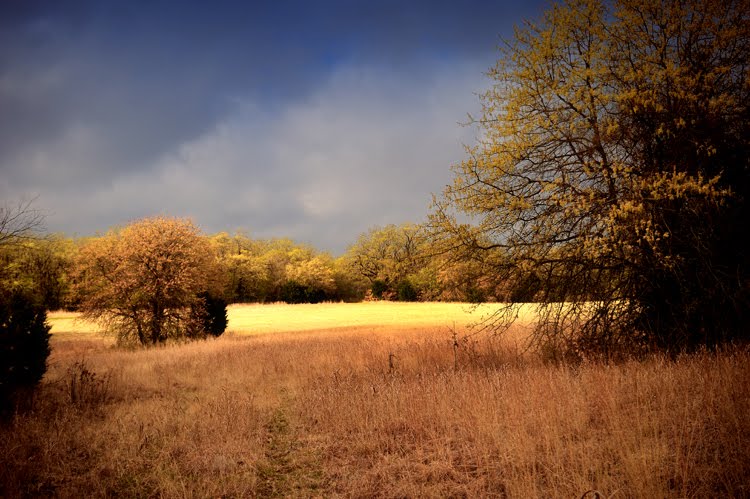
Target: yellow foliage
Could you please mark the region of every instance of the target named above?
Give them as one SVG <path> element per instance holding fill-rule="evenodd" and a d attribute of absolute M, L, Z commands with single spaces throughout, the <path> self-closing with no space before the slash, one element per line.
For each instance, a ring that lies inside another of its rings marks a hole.
<path fill-rule="evenodd" d="M 218 290 L 222 284 L 216 282 L 215 259 L 208 242 L 200 233 L 199 229 L 189 220 L 165 217 L 153 217 L 137 221 L 121 229 L 113 229 L 105 236 L 91 240 L 81 248 L 77 269 L 77 294 L 85 318 L 100 322 L 104 327 L 116 333 L 121 340 L 139 342 L 143 344 L 162 342 L 169 337 L 185 335 L 189 318 L 186 312 L 197 303 L 199 293 Z"/>
<path fill-rule="evenodd" d="M 687 261 L 709 261 L 707 254 L 684 258 L 675 248 L 699 251 L 714 237 L 710 225 L 693 230 L 700 217 L 722 216 L 721 208 L 731 202 L 743 202 L 732 182 L 742 183 L 742 167 L 747 171 L 748 61 L 750 57 L 750 1 L 691 0 L 685 1 L 620 0 L 610 3 L 599 0 L 568 0 L 549 9 L 540 23 L 526 23 L 505 46 L 496 65 L 488 73 L 494 85 L 482 95 L 483 115 L 477 121 L 483 132 L 479 144 L 469 149 L 469 158 L 454 167 L 455 179 L 438 202 L 431 222 L 467 251 L 503 248 L 507 261 L 497 267 L 498 279 L 544 279 L 549 300 L 581 300 L 591 296 L 626 297 L 632 300 L 631 319 L 623 318 L 621 326 L 653 304 L 638 304 L 644 293 L 637 283 L 651 282 L 655 300 L 667 272 L 678 282 L 687 282 L 678 272 L 696 273 L 678 266 Z M 474 225 L 459 224 L 454 212 L 463 212 L 473 217 Z M 612 330 L 611 320 L 605 319 L 601 328 Z M 605 309 L 601 317 L 612 317 Z"/>

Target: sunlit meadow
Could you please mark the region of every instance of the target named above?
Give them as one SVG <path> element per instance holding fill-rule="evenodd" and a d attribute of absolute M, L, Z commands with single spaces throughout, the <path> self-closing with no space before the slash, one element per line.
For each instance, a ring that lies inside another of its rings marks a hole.
<path fill-rule="evenodd" d="M 0 496 L 323 497 L 583 497 L 656 497 L 748 496 L 750 377 L 747 349 L 685 356 L 674 361 L 659 357 L 610 365 L 595 363 L 562 366 L 549 363 L 522 349 L 523 328 L 499 338 L 483 334 L 471 335 L 470 325 L 493 310 L 489 305 L 476 309 L 464 304 L 382 303 L 291 305 L 236 305 L 229 308 L 229 331 L 219 339 L 127 351 L 72 314 L 52 313 L 52 355 L 33 409 L 0 433 Z"/>

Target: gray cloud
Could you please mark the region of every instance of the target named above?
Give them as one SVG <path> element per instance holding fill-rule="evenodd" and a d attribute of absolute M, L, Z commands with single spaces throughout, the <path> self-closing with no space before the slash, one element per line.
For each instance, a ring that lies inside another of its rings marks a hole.
<path fill-rule="evenodd" d="M 449 165 L 462 157 L 462 141 L 470 140 L 470 130 L 457 125 L 477 103 L 472 92 L 479 90 L 482 81 L 475 63 L 461 66 L 442 66 L 421 77 L 407 81 L 387 69 L 365 66 L 342 67 L 306 99 L 272 115 L 250 101 L 238 102 L 233 112 L 218 122 L 214 128 L 164 154 L 145 169 L 121 171 L 72 202 L 63 201 L 68 197 L 57 192 L 58 181 L 36 184 L 42 203 L 54 212 L 49 218 L 50 226 L 71 232 L 82 226 L 104 228 L 142 216 L 161 213 L 193 217 L 207 232 L 244 228 L 258 237 L 291 237 L 339 253 L 363 231 L 372 225 L 419 220 L 426 214 L 431 192 L 439 191 L 449 178 Z M 83 130 L 37 155 L 40 172 L 53 157 L 59 164 L 70 165 L 98 161 L 96 133 Z"/>
<path fill-rule="evenodd" d="M 186 3 L 169 0 L 153 3 L 78 0 L 65 2 L 29 0 L 0 8 L 0 199 L 38 194 L 50 230 L 85 235 L 143 216 L 160 213 L 193 217 L 207 232 L 244 228 L 259 237 L 292 237 L 338 253 L 371 225 L 420 220 L 427 212 L 430 196 L 450 180 L 449 166 L 463 157 L 461 141 L 472 143 L 471 130 L 456 125 L 479 106 L 474 93 L 486 86 L 482 74 L 494 60 L 497 34 L 539 9 L 541 1 L 517 12 L 514 3 L 398 2 L 274 2 L 266 5 L 247 2 Z"/>

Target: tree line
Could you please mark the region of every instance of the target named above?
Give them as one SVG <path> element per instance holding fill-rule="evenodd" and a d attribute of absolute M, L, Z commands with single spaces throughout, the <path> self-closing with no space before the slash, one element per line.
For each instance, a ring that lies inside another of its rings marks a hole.
<path fill-rule="evenodd" d="M 436 249 L 425 225 L 402 224 L 371 228 L 360 235 L 344 254 L 336 257 L 307 244 L 287 239 L 255 239 L 242 232 L 205 235 L 192 226 L 193 237 L 178 238 L 174 245 L 202 260 L 191 259 L 191 268 L 211 282 L 203 286 L 228 303 L 315 303 L 327 301 L 353 302 L 368 299 L 411 301 L 464 301 L 469 302 L 523 300 L 533 300 L 533 285 L 511 286 L 493 280 L 490 266 L 479 260 L 456 261 Z M 166 257 L 154 243 L 168 236 L 175 223 L 191 225 L 188 221 L 166 217 L 157 217 L 137 221 L 125 227 L 111 229 L 103 235 L 75 239 L 58 234 L 26 239 L 15 244 L 0 246 L 0 265 L 5 286 L 22 289 L 48 310 L 76 311 L 93 299 L 92 295 L 124 286 L 143 287 L 138 274 L 127 274 L 122 263 L 132 258 Z M 133 226 L 153 225 L 151 237 L 133 234 Z"/>

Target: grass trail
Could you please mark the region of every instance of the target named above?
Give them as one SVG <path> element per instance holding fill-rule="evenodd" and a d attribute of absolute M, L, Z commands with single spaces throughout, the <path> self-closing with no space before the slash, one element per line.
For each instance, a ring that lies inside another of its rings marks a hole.
<path fill-rule="evenodd" d="M 292 418 L 290 408 L 295 404 L 287 401 L 274 410 L 266 426 L 268 434 L 264 457 L 256 466 L 258 477 L 257 493 L 259 497 L 311 497 L 320 496 L 324 481 L 324 475 L 320 458 L 311 448 L 306 447 L 300 433 L 302 429 Z"/>

